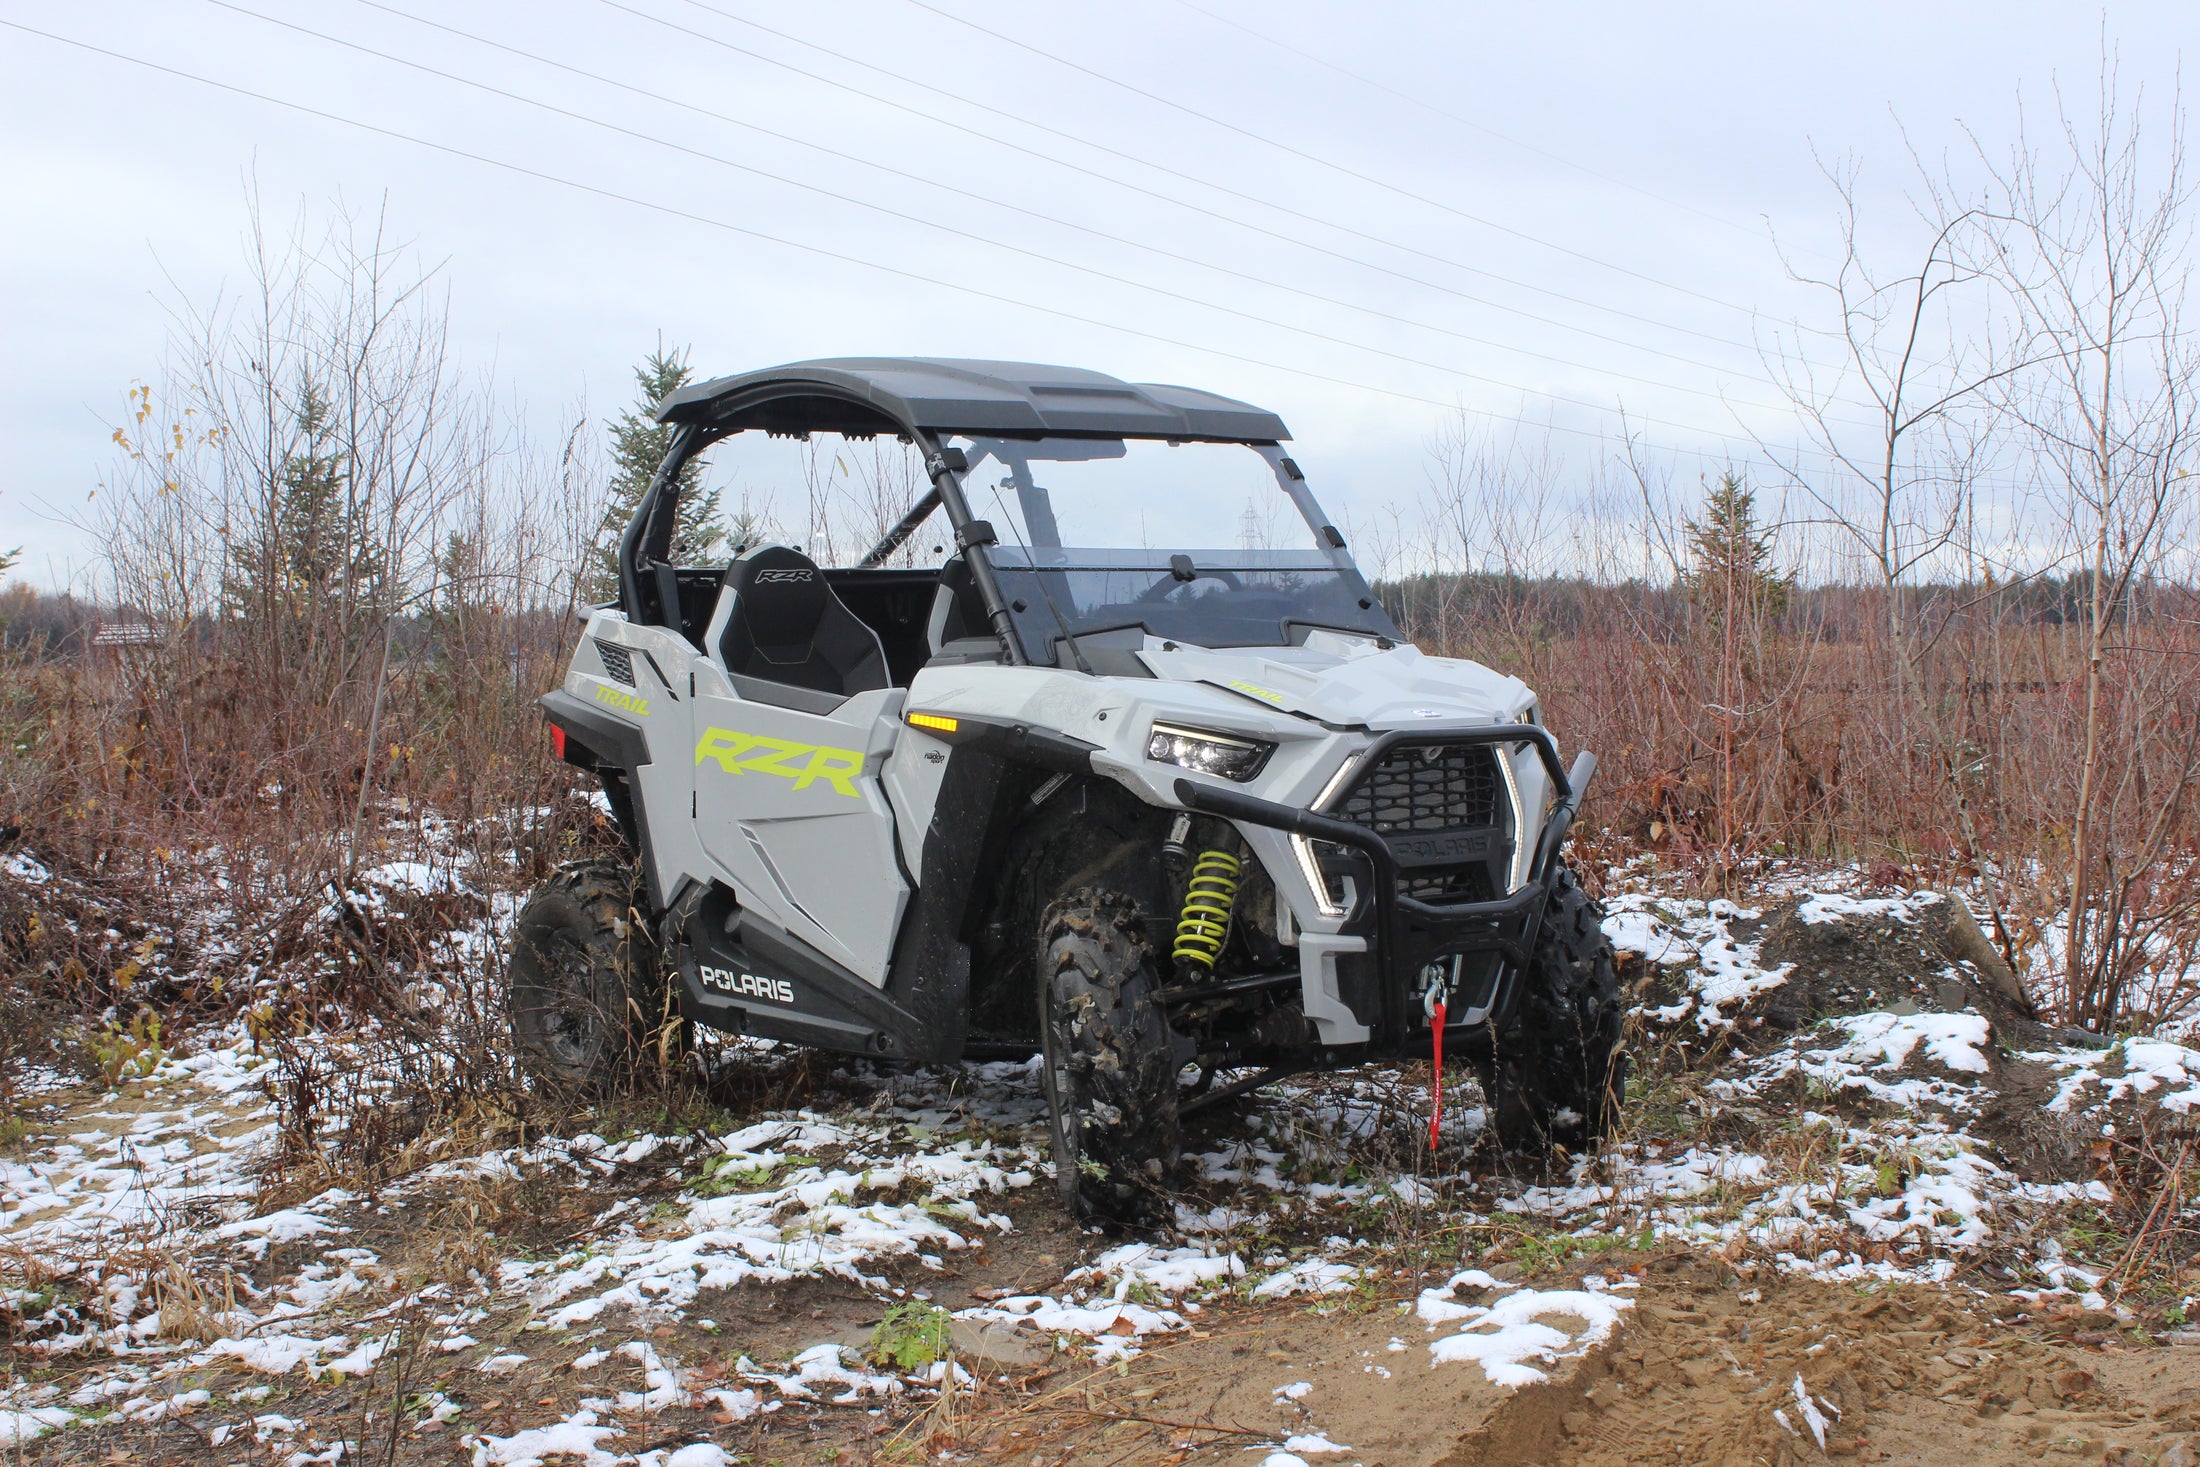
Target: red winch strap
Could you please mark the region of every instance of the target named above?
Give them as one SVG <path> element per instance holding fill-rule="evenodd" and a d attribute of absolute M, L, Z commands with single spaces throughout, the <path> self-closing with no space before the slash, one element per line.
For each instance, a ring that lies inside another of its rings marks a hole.
<path fill-rule="evenodd" d="M 1432 1112 L 1429 1127 L 1429 1145 L 1432 1152 L 1437 1151 L 1441 1115 L 1442 1087 L 1443 1037 L 1446 1019 L 1446 1004 L 1438 1000 L 1431 1011 L 1433 1080 L 1432 1085 Z"/>

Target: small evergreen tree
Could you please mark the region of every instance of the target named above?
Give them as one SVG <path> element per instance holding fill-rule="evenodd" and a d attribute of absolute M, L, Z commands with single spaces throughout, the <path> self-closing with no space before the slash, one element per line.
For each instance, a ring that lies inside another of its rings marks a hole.
<path fill-rule="evenodd" d="M 391 588 L 381 547 L 357 520 L 356 508 L 350 501 L 350 466 L 337 440 L 331 405 L 317 383 L 302 383 L 295 425 L 301 446 L 286 457 L 274 487 L 272 509 L 255 543 L 230 546 L 230 572 L 225 578 L 226 598 L 233 608 L 294 623 L 333 603 L 352 608 L 370 604 Z"/>
<path fill-rule="evenodd" d="M 587 594 L 592 601 L 605 602 L 618 596 L 618 548 L 620 539 L 671 444 L 675 429 L 654 419 L 657 403 L 691 379 L 685 356 L 658 349 L 634 369 L 639 395 L 634 405 L 606 425 L 610 433 L 613 470 L 609 500 L 590 561 Z M 708 565 L 728 542 L 717 488 L 698 493 L 704 461 L 691 458 L 682 468 L 675 484 L 680 497 L 671 552 L 675 565 Z"/>
<path fill-rule="evenodd" d="M 1747 614 L 1775 617 L 1789 606 L 1795 586 L 1792 575 L 1775 567 L 1773 555 L 1776 530 L 1758 524 L 1754 494 L 1740 474 L 1729 469 L 1707 495 L 1701 518 L 1686 520 L 1684 538 L 1689 563 L 1681 570 L 1681 582 L 1699 608 L 1714 617 L 1723 616 L 1730 605 Z"/>

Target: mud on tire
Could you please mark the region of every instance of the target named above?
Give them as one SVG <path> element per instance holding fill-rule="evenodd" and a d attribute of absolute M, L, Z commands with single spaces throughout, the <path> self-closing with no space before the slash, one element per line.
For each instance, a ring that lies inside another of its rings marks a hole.
<path fill-rule="evenodd" d="M 1157 982 L 1150 946 L 1135 903 L 1115 894 L 1080 888 L 1049 905 L 1041 922 L 1039 945 L 1039 1017 L 1058 1186 L 1065 1206 L 1075 1217 L 1113 1224 L 1144 1223 L 1163 1214 L 1165 1187 L 1179 1160 L 1176 1047 L 1155 996 Z"/>
<path fill-rule="evenodd" d="M 561 866 L 528 901 L 515 921 L 507 979 L 507 998 L 515 1045 L 523 1069 L 535 1080 L 562 1093 L 596 1094 L 634 1070 L 668 1020 L 655 945 L 638 917 L 635 874 L 627 862 L 598 857 Z"/>
<path fill-rule="evenodd" d="M 1577 1152 L 1600 1140 L 1615 1117 L 1624 1094 L 1625 1056 L 1619 1048 L 1622 1014 L 1616 960 L 1595 905 L 1580 888 L 1571 870 L 1561 867 L 1511 1019 L 1494 1039 L 1492 1060 L 1479 1068 L 1497 1138 L 1509 1149 L 1541 1151 L 1555 1144 Z"/>

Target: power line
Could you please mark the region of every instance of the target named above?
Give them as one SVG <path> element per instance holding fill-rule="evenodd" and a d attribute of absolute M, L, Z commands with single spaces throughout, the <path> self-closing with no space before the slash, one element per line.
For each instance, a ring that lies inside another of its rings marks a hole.
<path fill-rule="evenodd" d="M 1648 274 L 1470 212 L 1216 116 L 942 9 L 928 0 L 906 0 L 917 8 L 1030 54 L 1247 139 L 1360 182 L 1536 246 L 1753 318 L 1758 311 Z"/>
<path fill-rule="evenodd" d="M 1758 230 L 1718 213 L 1650 190 L 1624 177 L 1615 176 L 1442 107 L 1376 78 L 1346 67 L 1329 58 L 1286 41 L 1191 0 L 1176 0 L 1177 4 L 1215 22 L 1468 129 L 1607 184 L 1762 241 Z"/>
<path fill-rule="evenodd" d="M 1535 420 L 1313 371 L 1232 352 L 946 280 L 645 199 L 240 86 L 0 17 L 0 26 L 157 73 L 570 190 L 922 284 L 1104 330 L 1261 369 L 1526 428 L 1609 442 L 1608 433 Z M 1717 457 L 1700 450 L 1669 450 L 1704 460 Z"/>
<path fill-rule="evenodd" d="M 1050 255 L 817 185 L 791 178 L 367 46 L 257 12 L 227 0 L 205 0 L 210 5 L 399 66 L 693 158 L 936 231 L 958 239 L 1154 295 L 1330 345 L 1363 352 L 1492 387 L 1522 390 L 1516 385 L 1455 367 L 1299 326 Z M 1656 426 L 1732 442 L 1740 439 L 1692 424 L 1646 415 L 1640 420 Z M 1547 390 L 1538 394 L 1552 401 L 1597 412 L 1607 411 L 1603 404 Z"/>
<path fill-rule="evenodd" d="M 1206 261 L 1012 204 L 740 119 L 452 27 L 374 0 L 357 0 L 369 8 L 575 76 L 978 202 L 1254 284 L 1475 344 L 1645 386 L 1778 413 L 1782 405 L 1733 399 L 1718 391 L 1621 372 L 1475 336 Z M 1431 362 L 1214 303 L 1043 254 L 696 149 L 531 98 L 221 0 L 207 0 L 215 6 L 395 64 L 777 182 L 970 240 L 1283 330 L 1492 385 L 1518 387 L 1459 368 Z M 1724 437 L 1713 430 L 1648 418 L 1659 425 Z M 1549 392 L 1551 399 L 1601 411 L 1603 407 Z M 1717 373 L 1715 365 L 1675 358 Z"/>
<path fill-rule="evenodd" d="M 1747 352 L 1755 353 L 1759 347 L 1695 328 L 1662 321 L 1539 286 L 1292 208 L 972 99 L 697 0 L 681 0 L 693 8 L 968 107 L 1279 214 L 1551 299 Z M 1342 252 L 1092 170 L 910 105 L 885 98 L 855 86 L 638 9 L 619 0 L 597 0 L 609 8 L 953 130 L 1181 208 L 1358 266 L 1543 324 L 1639 350 L 1651 350 L 1611 335 L 1478 296 Z"/>

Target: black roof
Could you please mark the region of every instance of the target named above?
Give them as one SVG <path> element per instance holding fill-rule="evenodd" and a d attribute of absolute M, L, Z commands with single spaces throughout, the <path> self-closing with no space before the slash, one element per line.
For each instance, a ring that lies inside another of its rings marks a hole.
<path fill-rule="evenodd" d="M 668 423 L 695 423 L 728 432 L 749 429 L 867 433 L 909 431 L 1007 437 L 1118 437 L 1267 442 L 1288 439 L 1288 431 L 1278 416 L 1248 404 L 1190 388 L 1156 384 L 1133 384 L 1089 370 L 1025 363 L 925 358 L 845 358 L 799 362 L 682 387 L 659 403 L 658 419 Z"/>

